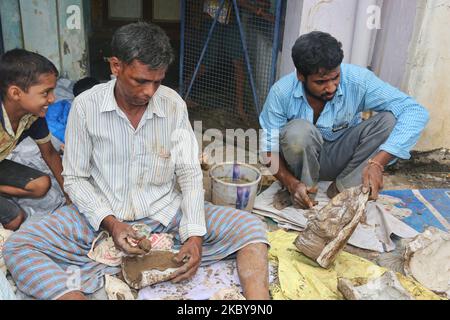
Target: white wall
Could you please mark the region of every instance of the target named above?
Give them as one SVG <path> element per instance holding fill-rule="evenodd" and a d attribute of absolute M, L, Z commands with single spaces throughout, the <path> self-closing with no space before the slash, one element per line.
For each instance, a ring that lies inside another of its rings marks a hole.
<path fill-rule="evenodd" d="M 370 61 L 372 49 L 374 43 L 377 29 L 368 29 L 367 21 L 370 16 L 367 12 L 367 8 L 372 5 L 380 3 L 380 0 L 305 0 L 301 1 L 295 0 L 288 0 L 285 30 L 281 59 L 280 76 L 281 77 L 295 70 L 291 57 L 291 50 L 296 40 L 300 35 L 308 33 L 312 31 L 322 31 L 330 33 L 342 43 L 345 55 L 344 62 L 349 62 L 361 65 L 367 67 Z"/>
<path fill-rule="evenodd" d="M 291 50 L 296 40 L 300 34 L 300 25 L 303 8 L 303 0 L 287 0 L 287 4 L 285 22 L 285 26 L 283 40 L 283 44 L 282 51 L 280 56 L 279 73 L 280 77 L 290 73 L 295 70 L 291 57 Z"/>
<path fill-rule="evenodd" d="M 450 0 L 420 0 L 417 9 L 418 13 L 414 33 L 409 51 L 404 84 L 405 89 L 430 111 L 431 119 L 416 149 L 421 150 L 431 150 L 441 148 L 450 148 L 450 32 Z"/>
<path fill-rule="evenodd" d="M 372 66 L 373 70 L 380 78 L 389 83 L 404 90 L 403 83 L 405 75 L 409 49 L 413 34 L 416 19 L 418 0 L 384 0 L 382 11 L 382 15 L 381 28 L 378 32 L 373 55 Z"/>

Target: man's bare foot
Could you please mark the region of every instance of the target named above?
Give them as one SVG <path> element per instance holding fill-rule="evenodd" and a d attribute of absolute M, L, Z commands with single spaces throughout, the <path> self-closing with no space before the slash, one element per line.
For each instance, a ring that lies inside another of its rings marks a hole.
<path fill-rule="evenodd" d="M 333 199 L 335 197 L 340 193 L 336 185 L 336 182 L 333 182 L 329 187 L 327 191 L 327 196 L 331 199 Z"/>

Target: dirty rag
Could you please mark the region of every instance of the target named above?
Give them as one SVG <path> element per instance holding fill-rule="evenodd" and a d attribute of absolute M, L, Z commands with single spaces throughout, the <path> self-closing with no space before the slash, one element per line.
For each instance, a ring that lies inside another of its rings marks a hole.
<path fill-rule="evenodd" d="M 119 279 L 115 277 L 109 275 L 105 275 L 105 290 L 107 294 L 109 300 L 135 300 L 135 299 L 131 291 L 131 290 L 126 283 Z"/>

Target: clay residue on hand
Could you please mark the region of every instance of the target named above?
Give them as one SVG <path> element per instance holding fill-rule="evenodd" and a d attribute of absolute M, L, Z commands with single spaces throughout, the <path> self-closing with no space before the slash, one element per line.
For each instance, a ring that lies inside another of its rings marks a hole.
<path fill-rule="evenodd" d="M 273 204 L 274 208 L 280 211 L 292 206 L 296 209 L 302 209 L 302 207 L 293 201 L 292 196 L 288 190 L 284 188 L 280 190 L 274 195 L 273 202 Z M 314 200 L 317 194 L 313 193 L 308 193 L 309 198 L 313 201 L 314 206 L 318 205 L 318 202 Z"/>
<path fill-rule="evenodd" d="M 292 202 L 291 195 L 287 189 L 280 189 L 274 196 L 273 205 L 276 209 L 281 211 L 282 210 L 288 207 L 292 206 Z"/>

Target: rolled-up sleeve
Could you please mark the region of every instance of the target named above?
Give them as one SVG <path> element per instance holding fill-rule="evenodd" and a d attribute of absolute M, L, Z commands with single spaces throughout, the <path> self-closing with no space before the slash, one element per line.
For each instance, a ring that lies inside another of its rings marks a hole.
<path fill-rule="evenodd" d="M 70 113 L 68 120 L 66 132 L 66 142 L 63 161 L 64 188 L 67 193 L 80 212 L 85 215 L 91 225 L 95 230 L 99 230 L 101 223 L 106 216 L 113 215 L 113 211 L 106 198 L 102 195 L 98 189 L 93 186 L 89 179 L 91 176 L 91 166 L 92 142 L 86 124 L 86 118 L 84 113 L 82 104 L 75 100 Z"/>
<path fill-rule="evenodd" d="M 365 85 L 366 92 L 364 106 L 364 111 L 372 110 L 377 112 L 388 111 L 392 113 L 397 121 L 393 131 L 385 143 L 379 149 L 385 151 L 401 159 L 408 159 L 411 157 L 410 152 L 419 140 L 421 134 L 429 120 L 429 112 L 411 97 L 378 78 L 371 72 L 367 70 Z"/>
<path fill-rule="evenodd" d="M 204 203 L 203 174 L 201 170 L 199 158 L 199 148 L 193 131 L 188 119 L 188 113 L 185 105 L 183 105 L 180 116 L 177 122 L 177 128 L 172 135 L 172 155 L 175 162 L 175 171 L 182 194 L 181 211 L 182 209 L 182 218 L 179 227 L 179 232 L 182 243 L 191 237 L 196 236 L 204 236 L 206 233 L 206 223 Z"/>

